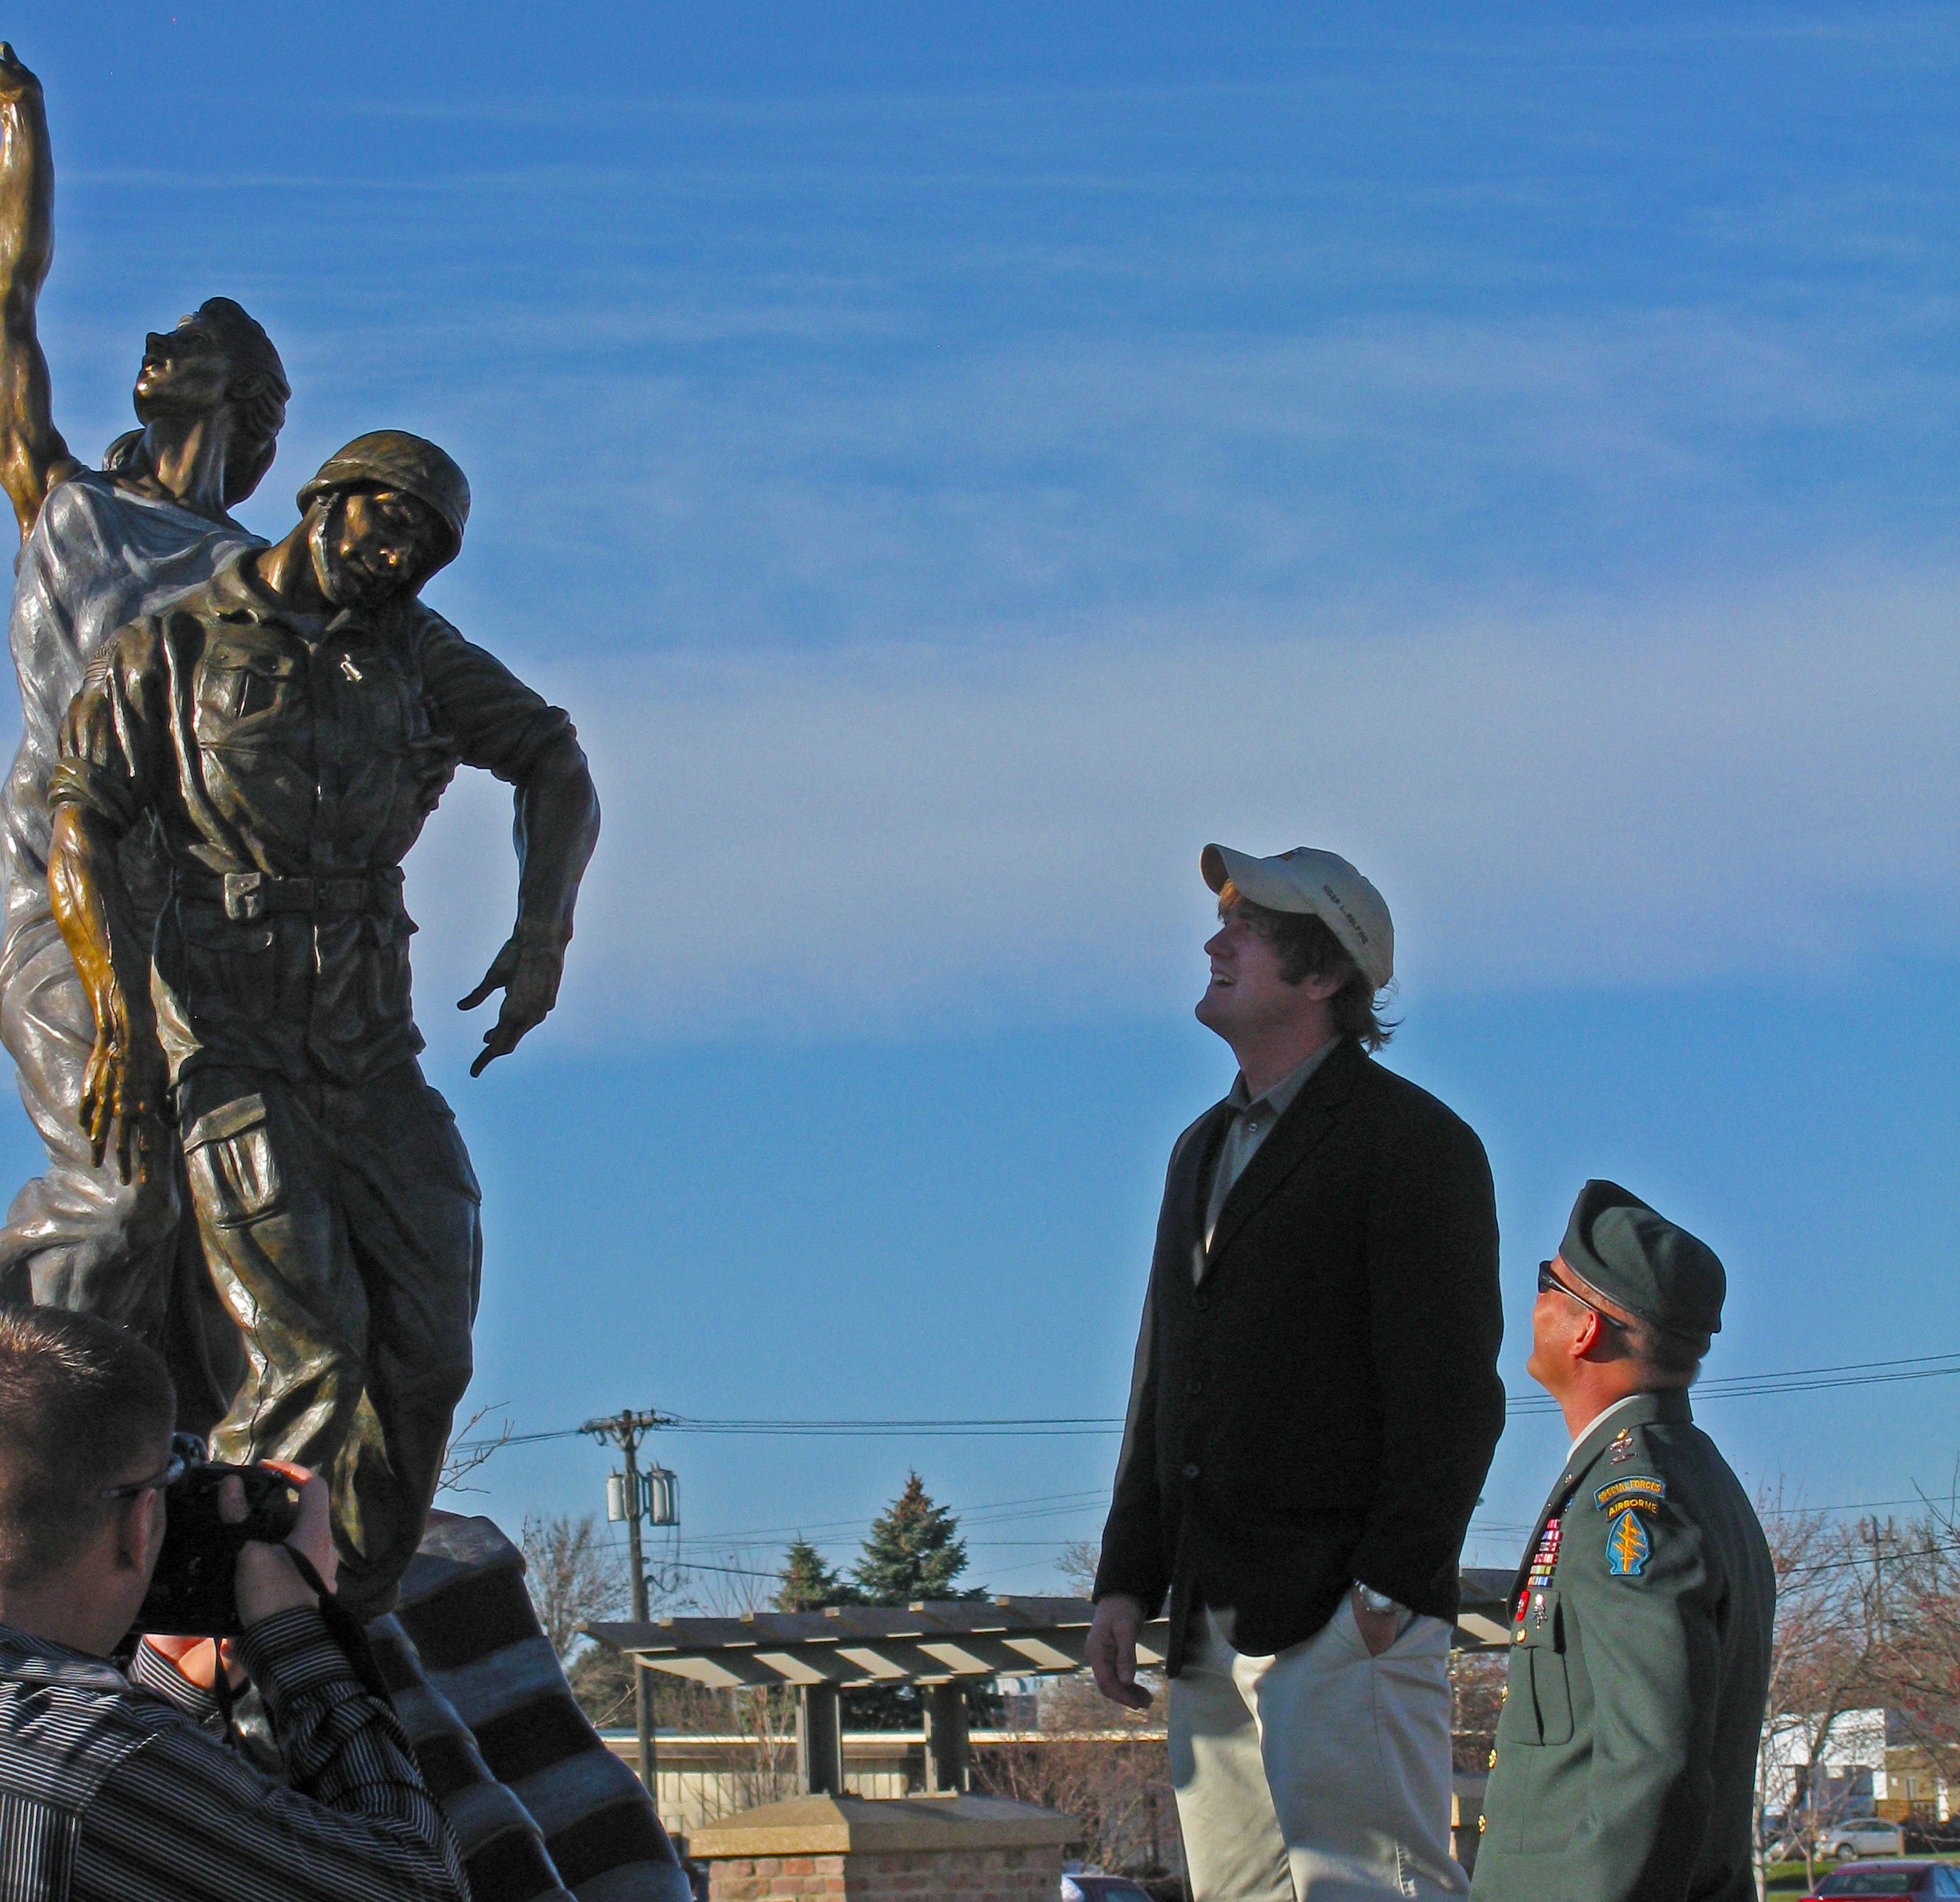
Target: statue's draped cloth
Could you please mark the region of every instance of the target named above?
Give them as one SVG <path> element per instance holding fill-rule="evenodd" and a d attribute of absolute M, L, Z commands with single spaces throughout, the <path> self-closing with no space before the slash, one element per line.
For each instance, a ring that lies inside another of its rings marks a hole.
<path fill-rule="evenodd" d="M 0 1039 L 17 1063 L 22 1099 L 49 1153 L 48 1173 L 26 1183 L 13 1199 L 0 1239 L 0 1300 L 32 1301 L 90 1312 L 129 1326 L 159 1347 L 179 1329 L 170 1310 L 178 1248 L 177 1158 L 153 1155 L 145 1182 L 120 1183 L 113 1158 L 95 1168 L 76 1112 L 94 1032 L 91 1007 L 51 913 L 46 878 L 51 827 L 46 796 L 62 720 L 95 652 L 122 626 L 209 578 L 229 556 L 263 544 L 244 529 L 122 491 L 104 476 L 83 472 L 54 487 L 20 556 L 9 633 L 23 708 L 22 744 L 0 801 Z M 167 889 L 162 858 L 146 834 L 124 842 L 122 868 L 147 941 Z M 179 1342 L 173 1370 L 186 1374 Z"/>

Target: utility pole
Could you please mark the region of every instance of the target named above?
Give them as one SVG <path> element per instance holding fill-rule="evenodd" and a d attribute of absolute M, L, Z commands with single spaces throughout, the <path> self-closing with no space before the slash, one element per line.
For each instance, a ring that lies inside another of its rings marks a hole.
<path fill-rule="evenodd" d="M 647 1582 L 643 1553 L 641 1521 L 645 1510 L 636 1454 L 646 1432 L 673 1423 L 673 1418 L 653 1410 L 622 1410 L 617 1415 L 587 1422 L 579 1431 L 620 1448 L 624 1463 L 625 1496 L 630 1552 L 632 1614 L 635 1622 L 644 1625 L 649 1621 Z M 657 1804 L 656 1750 L 647 1671 L 637 1656 L 633 1660 L 640 1777 L 650 1798 Z"/>

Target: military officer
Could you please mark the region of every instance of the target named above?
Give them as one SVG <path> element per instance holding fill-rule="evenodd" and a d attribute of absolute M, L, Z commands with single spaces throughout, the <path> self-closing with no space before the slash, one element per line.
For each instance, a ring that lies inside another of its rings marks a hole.
<path fill-rule="evenodd" d="M 1720 1322 L 1726 1278 L 1710 1249 L 1615 1184 L 1594 1180 L 1580 1194 L 1557 1258 L 1540 1266 L 1528 1372 L 1559 1402 L 1573 1442 L 1515 1582 L 1508 1681 L 1496 1739 L 1472 1897 L 1486 1902 L 1755 1902 L 1749 1836 L 1756 1760 L 1766 1695 L 1775 1593 L 1769 1551 L 1746 1493 L 1712 1442 L 1693 1422 L 1687 1393 Z"/>
<path fill-rule="evenodd" d="M 384 431 L 349 443 L 299 492 L 303 520 L 279 544 L 234 557 L 207 584 L 121 630 L 98 651 L 67 714 L 51 785 L 53 908 L 90 997 L 97 1033 L 78 1110 L 98 1161 L 112 1147 L 122 1172 L 174 1116 L 206 1262 L 247 1346 L 247 1377 L 212 1439 L 221 1458 L 295 1459 L 330 1475 L 343 1596 L 363 1616 L 384 1610 L 420 1536 L 456 1403 L 468 1382 L 480 1255 L 477 1186 L 452 1115 L 417 1065 L 400 865 L 457 760 L 489 769 L 516 788 L 519 889 L 516 929 L 467 1005 L 501 988 L 504 1002 L 475 1068 L 510 1049 L 555 1001 L 578 887 L 598 831 L 594 788 L 569 720 L 416 599 L 418 588 L 459 551 L 469 500 L 462 471 L 432 443 Z M 172 882 L 153 944 L 131 930 L 118 842 L 154 824 Z"/>

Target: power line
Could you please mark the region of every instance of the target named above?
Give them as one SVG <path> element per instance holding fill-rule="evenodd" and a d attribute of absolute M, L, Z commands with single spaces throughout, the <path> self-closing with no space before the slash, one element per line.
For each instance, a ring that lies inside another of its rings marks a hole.
<path fill-rule="evenodd" d="M 1018 1523 L 1026 1519 L 1064 1515 L 1107 1500 L 1109 1489 L 1105 1486 L 1069 1493 L 982 1503 L 961 1514 L 962 1529 L 978 1526 Z M 794 1524 L 689 1535 L 689 1543 L 709 1546 L 735 1546 L 748 1542 L 799 1536 L 815 1539 L 869 1530 L 877 1515 L 828 1522 L 802 1521 Z"/>
<path fill-rule="evenodd" d="M 1059 1437 L 1102 1435 L 1121 1431 L 1123 1416 L 789 1419 L 677 1419 L 670 1431 L 706 1435 L 795 1437 Z"/>
<path fill-rule="evenodd" d="M 1834 1365 L 1713 1379 L 1697 1383 L 1691 1390 L 1696 1401 L 1828 1390 L 1925 1379 L 1960 1374 L 1960 1354 L 1949 1353 L 1894 1359 Z M 1556 1412 L 1558 1405 L 1548 1394 L 1525 1395 L 1508 1403 L 1508 1411 L 1513 1415 Z"/>
<path fill-rule="evenodd" d="M 769 1418 L 713 1418 L 663 1414 L 661 1431 L 677 1433 L 786 1437 L 1054 1437 L 1111 1435 L 1122 1431 L 1123 1416 L 1040 1416 Z M 1928 1379 L 1960 1374 L 1960 1351 L 1902 1358 L 1836 1364 L 1716 1378 L 1700 1383 L 1693 1390 L 1697 1400 L 1707 1400 L 1820 1390 Z M 585 1429 L 576 1426 L 459 1442 L 452 1451 L 467 1451 L 488 1446 L 528 1444 L 579 1436 Z M 1511 1398 L 1507 1409 L 1512 1417 L 1556 1412 L 1556 1402 L 1544 1394 L 1524 1394 Z"/>

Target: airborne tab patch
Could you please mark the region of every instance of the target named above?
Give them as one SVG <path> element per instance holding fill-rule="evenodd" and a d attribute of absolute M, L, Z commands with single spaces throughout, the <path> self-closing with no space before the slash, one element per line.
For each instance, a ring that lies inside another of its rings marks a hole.
<path fill-rule="evenodd" d="M 1611 1482 L 1595 1492 L 1596 1508 L 1605 1511 L 1627 1507 L 1646 1512 L 1657 1512 L 1666 1491 L 1664 1480 L 1652 1475 L 1633 1475 Z"/>
<path fill-rule="evenodd" d="M 1612 1519 L 1607 1535 L 1607 1557 L 1609 1573 L 1617 1577 L 1638 1578 L 1652 1554 L 1651 1541 L 1639 1511 L 1629 1504 L 1622 1507 Z"/>

